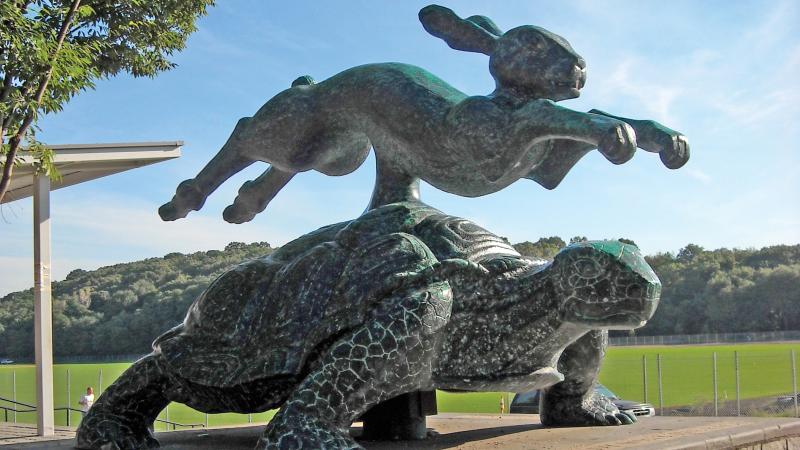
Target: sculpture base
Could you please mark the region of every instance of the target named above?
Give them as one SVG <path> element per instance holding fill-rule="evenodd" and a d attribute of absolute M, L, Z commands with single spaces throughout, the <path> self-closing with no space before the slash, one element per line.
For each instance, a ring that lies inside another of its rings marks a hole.
<path fill-rule="evenodd" d="M 429 424 L 438 434 L 422 441 L 407 442 L 365 441 L 359 442 L 368 450 L 398 450 L 407 448 L 438 450 L 466 447 L 475 448 L 500 448 L 510 450 L 542 449 L 563 450 L 608 448 L 646 450 L 716 448 L 771 449 L 800 448 L 800 420 L 791 418 L 718 417 L 656 417 L 644 419 L 633 425 L 614 427 L 558 428 L 543 429 L 537 415 L 519 414 L 501 415 L 475 414 L 442 414 L 428 418 Z M 264 424 L 255 426 L 187 430 L 155 433 L 161 444 L 161 450 L 207 449 L 252 450 L 264 429 Z M 37 450 L 59 450 L 73 447 L 75 438 L 43 441 L 33 436 L 16 440 L 4 436 L 0 425 L 0 449 L 7 448 Z M 362 430 L 357 426 L 352 429 L 354 436 L 360 435 Z M 36 427 L 29 425 L 32 436 Z M 25 426 L 21 424 L 7 424 L 16 427 Z"/>
<path fill-rule="evenodd" d="M 363 426 L 362 439 L 369 440 L 419 440 L 427 438 L 426 416 L 437 414 L 436 395 L 434 391 L 419 391 L 401 395 L 384 402 L 372 408 L 362 416 Z"/>

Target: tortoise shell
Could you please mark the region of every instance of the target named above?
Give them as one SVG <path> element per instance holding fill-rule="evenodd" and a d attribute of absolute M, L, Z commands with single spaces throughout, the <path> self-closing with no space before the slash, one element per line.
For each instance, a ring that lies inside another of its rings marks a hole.
<path fill-rule="evenodd" d="M 420 202 L 403 202 L 381 206 L 351 221 L 326 226 L 286 244 L 268 256 L 238 265 L 222 274 L 193 302 L 183 323 L 155 340 L 154 349 L 162 352 L 174 374 L 193 382 L 209 386 L 230 387 L 266 378 L 300 375 L 316 354 L 344 333 L 364 323 L 375 304 L 392 291 L 391 280 L 398 274 L 420 271 L 442 260 L 456 258 L 478 263 L 504 256 L 520 257 L 507 242 L 466 219 L 449 216 Z"/>

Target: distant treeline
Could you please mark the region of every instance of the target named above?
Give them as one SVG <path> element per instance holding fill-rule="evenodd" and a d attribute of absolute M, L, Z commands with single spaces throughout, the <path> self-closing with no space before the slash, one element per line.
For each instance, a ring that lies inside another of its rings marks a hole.
<path fill-rule="evenodd" d="M 265 242 L 249 244 L 233 242 L 222 251 L 215 250 L 188 254 L 172 253 L 162 257 L 105 267 L 92 271 L 74 270 L 65 280 L 53 283 L 54 352 L 58 356 L 85 355 L 140 354 L 147 353 L 154 338 L 182 321 L 189 305 L 216 276 L 235 264 L 271 253 L 275 249 Z M 800 245 L 784 245 L 753 249 L 721 249 L 709 251 L 691 243 L 676 253 L 660 253 L 646 258 L 664 283 L 661 304 L 653 319 L 635 334 L 648 335 L 787 330 L 800 330 Z M 0 300 L 0 357 L 29 358 L 33 356 L 33 290 L 10 293 Z M 557 236 L 513 245 L 523 255 L 551 259 L 566 243 Z M 585 238 L 575 237 L 571 242 Z"/>

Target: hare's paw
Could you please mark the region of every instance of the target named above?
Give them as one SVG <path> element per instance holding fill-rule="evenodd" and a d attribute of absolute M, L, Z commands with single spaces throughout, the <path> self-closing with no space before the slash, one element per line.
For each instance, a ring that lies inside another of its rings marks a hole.
<path fill-rule="evenodd" d="M 161 218 L 166 221 L 173 221 L 186 216 L 190 210 L 199 210 L 203 205 L 206 198 L 198 188 L 194 180 L 186 180 L 179 184 L 175 195 L 171 201 L 161 206 L 158 211 Z"/>
<path fill-rule="evenodd" d="M 317 449 L 344 450 L 363 450 L 363 448 L 350 437 L 347 429 L 335 429 L 326 424 L 320 422 L 318 418 L 311 416 L 278 413 L 270 423 L 256 446 L 256 450 L 284 450 Z"/>
<path fill-rule="evenodd" d="M 634 155 L 637 146 L 636 139 L 636 135 L 632 127 L 624 122 L 612 119 L 609 126 L 601 137 L 598 143 L 598 149 L 608 160 L 614 164 L 622 164 L 630 160 Z"/>
<path fill-rule="evenodd" d="M 683 166 L 688 161 L 690 153 L 689 144 L 685 136 L 681 134 L 677 133 L 673 135 L 665 135 L 664 142 L 659 153 L 660 159 L 665 166 L 671 169 L 677 169 Z"/>
<path fill-rule="evenodd" d="M 132 450 L 158 448 L 159 444 L 146 424 L 142 421 L 118 415 L 95 410 L 91 410 L 83 419 L 76 433 L 76 448 L 83 449 L 97 449 Z"/>
<path fill-rule="evenodd" d="M 542 424 L 546 426 L 591 426 L 626 425 L 634 423 L 636 419 L 634 415 L 620 410 L 607 398 L 593 391 L 588 397 L 574 396 L 562 396 L 543 393 L 540 415 Z"/>
<path fill-rule="evenodd" d="M 641 121 L 635 121 L 637 137 L 639 138 L 639 146 L 645 150 L 650 152 L 659 153 L 660 158 L 666 167 L 673 169 L 681 168 L 688 161 L 690 154 L 688 140 L 684 135 L 677 131 L 671 129 L 655 121 L 649 120 L 643 120 Z"/>

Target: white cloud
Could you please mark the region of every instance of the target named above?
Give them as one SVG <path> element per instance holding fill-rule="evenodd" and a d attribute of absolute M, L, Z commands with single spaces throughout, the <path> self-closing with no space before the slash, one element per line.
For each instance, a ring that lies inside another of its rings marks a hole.
<path fill-rule="evenodd" d="M 67 228 L 81 231 L 83 236 L 89 235 L 94 245 L 122 246 L 138 248 L 140 252 L 161 255 L 173 251 L 187 252 L 202 249 L 222 248 L 231 241 L 253 242 L 271 239 L 282 242 L 289 238 L 288 234 L 269 227 L 247 225 L 231 225 L 216 217 L 211 217 L 195 212 L 186 219 L 169 222 L 163 222 L 156 213 L 156 206 L 122 196 L 115 196 L 102 199 L 74 200 L 66 204 L 53 206 L 54 226 Z M 63 241 L 77 243 L 75 236 L 59 236 Z"/>

